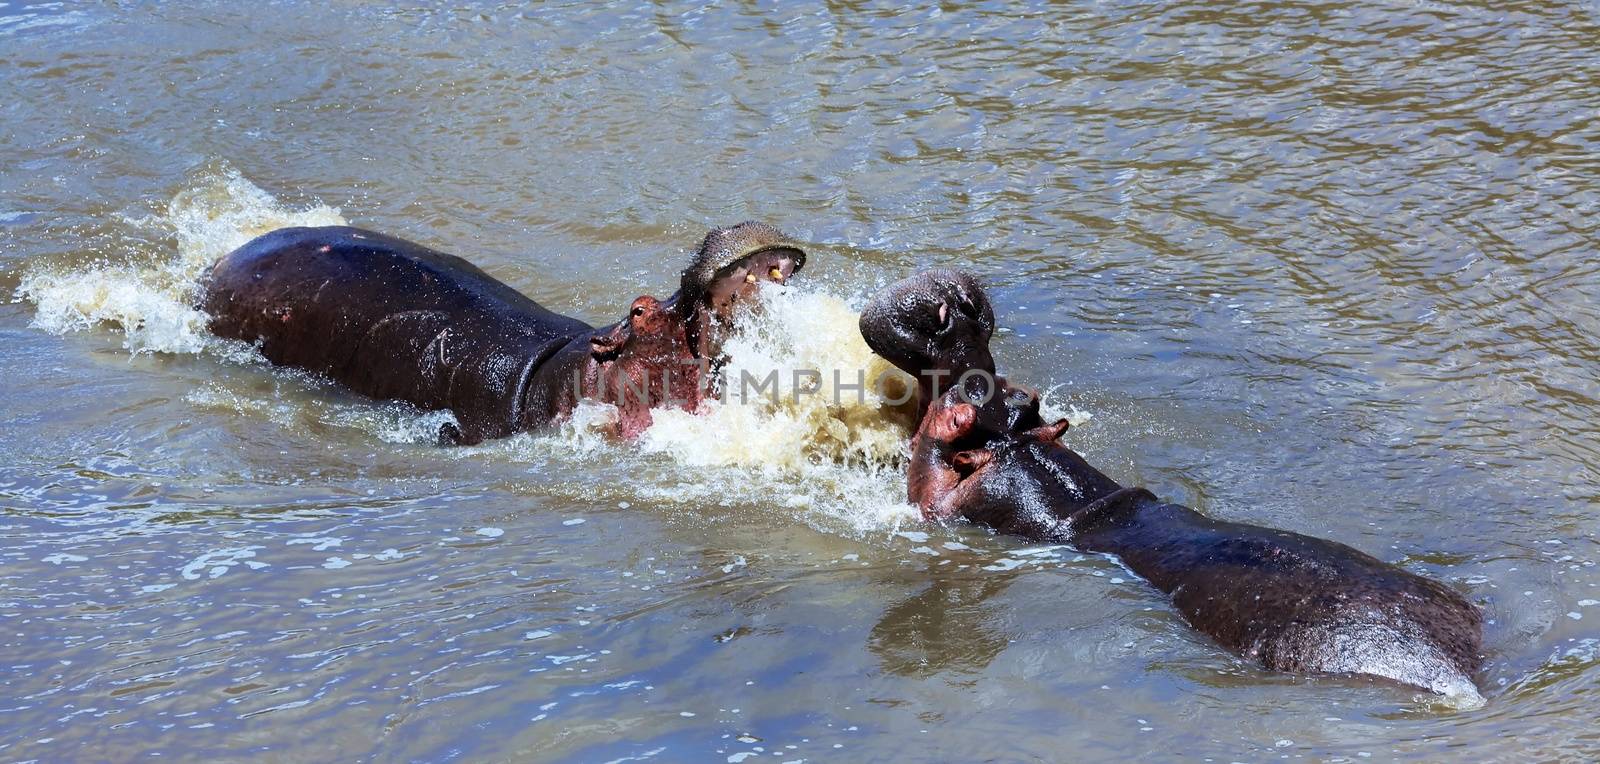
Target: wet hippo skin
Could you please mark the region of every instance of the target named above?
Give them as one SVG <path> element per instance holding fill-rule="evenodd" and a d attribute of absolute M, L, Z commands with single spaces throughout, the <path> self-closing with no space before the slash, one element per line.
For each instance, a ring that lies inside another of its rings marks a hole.
<path fill-rule="evenodd" d="M 962 519 L 1032 540 L 1064 543 L 1082 551 L 1109 554 L 1168 596 L 1187 623 L 1236 654 L 1270 670 L 1368 675 L 1430 690 L 1467 705 L 1482 703 L 1472 677 L 1481 667 L 1482 615 L 1459 592 L 1342 544 L 1275 529 L 1208 518 L 1190 508 L 1163 502 L 1144 488 L 1121 486 L 1057 440 L 1068 428 L 1066 420 L 1046 423 L 1033 392 L 996 380 L 993 396 L 984 385 L 955 386 L 930 403 L 912 440 L 907 493 L 928 520 Z M 877 350 L 899 366 L 902 359 L 942 368 L 958 376 L 969 368 L 965 359 L 987 357 L 967 349 L 940 359 L 940 337 L 986 336 L 990 325 L 952 305 L 903 300 L 901 282 L 867 308 L 875 327 L 941 326 L 937 334 L 876 332 Z M 923 274 L 919 294 L 971 294 L 975 280 L 929 288 L 927 280 L 953 282 L 953 275 Z M 974 325 L 966 328 L 948 326 L 939 316 L 955 316 Z"/>
<path fill-rule="evenodd" d="M 634 300 L 622 321 L 602 328 L 550 311 L 461 258 L 393 237 L 352 227 L 286 228 L 258 237 L 218 261 L 205 279 L 202 306 L 216 335 L 257 344 L 268 361 L 325 375 L 366 396 L 406 401 L 424 409 L 451 409 L 458 423 L 441 434 L 452 442 L 471 443 L 545 426 L 569 413 L 580 399 L 591 398 L 618 405 L 620 434 L 630 436 L 650 425 L 650 409 L 664 404 L 693 408 L 720 354 L 720 341 L 735 305 L 767 281 L 784 282 L 805 264 L 804 251 L 773 227 L 754 222 L 711 231 L 681 278 L 679 292 L 664 302 L 645 295 Z"/>
<path fill-rule="evenodd" d="M 988 346 L 995 327 L 993 310 L 988 298 L 975 277 L 957 270 L 937 269 L 918 274 L 891 285 L 870 302 L 859 318 L 859 329 L 869 348 L 917 380 L 918 419 L 927 406 L 970 369 L 993 375 L 996 367 Z"/>
<path fill-rule="evenodd" d="M 1382 677 L 1472 703 L 1480 700 L 1472 678 L 1481 665 L 1482 614 L 1455 590 L 1382 561 L 1343 544 L 1276 529 L 1209 518 L 1188 507 L 1165 503 L 1143 488 L 1121 486 L 1055 439 L 1066 430 L 1065 421 L 1018 430 L 1010 424 L 1019 417 L 1002 402 L 978 407 L 953 390 L 931 406 L 913 442 L 909 495 L 929 519 L 960 518 L 1035 541 L 1062 542 L 1082 551 L 1112 554 L 1133 572 L 1167 595 L 1188 623 L 1223 646 L 1269 670 L 1358 674 Z"/>

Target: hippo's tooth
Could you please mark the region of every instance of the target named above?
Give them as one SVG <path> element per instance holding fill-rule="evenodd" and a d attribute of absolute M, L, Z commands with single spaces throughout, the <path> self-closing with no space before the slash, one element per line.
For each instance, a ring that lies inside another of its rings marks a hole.
<path fill-rule="evenodd" d="M 757 283 L 758 279 L 756 275 L 752 273 L 748 273 L 745 277 L 746 283 L 753 284 Z"/>
<path fill-rule="evenodd" d="M 782 281 L 783 277 L 782 268 L 774 266 L 768 271 L 771 278 L 778 281 Z"/>

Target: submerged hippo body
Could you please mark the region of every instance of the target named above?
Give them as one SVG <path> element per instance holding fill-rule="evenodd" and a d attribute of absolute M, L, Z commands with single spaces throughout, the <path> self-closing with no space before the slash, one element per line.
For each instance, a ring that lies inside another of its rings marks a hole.
<path fill-rule="evenodd" d="M 1481 613 L 1455 590 L 1339 543 L 1276 529 L 1209 518 L 1188 507 L 1163 502 L 1143 488 L 1124 488 L 1056 440 L 1066 423 L 1044 424 L 1020 431 L 1008 428 L 1018 415 L 997 411 L 1006 404 L 975 406 L 953 390 L 930 408 L 914 441 L 911 497 L 930 518 L 958 517 L 1032 540 L 1065 543 L 1081 551 L 1114 555 L 1130 570 L 1166 594 L 1189 624 L 1231 651 L 1273 671 L 1359 674 L 1382 677 L 1470 703 L 1481 701 L 1471 677 L 1480 668 Z"/>
<path fill-rule="evenodd" d="M 1271 670 L 1369 675 L 1427 689 L 1468 705 L 1482 702 L 1472 678 L 1481 665 L 1482 615 L 1455 590 L 1338 543 L 1271 528 L 1211 519 L 1187 507 L 1164 503 L 1143 488 L 1125 488 L 1058 442 L 1068 422 L 1044 423 L 1035 394 L 997 380 L 954 387 L 929 403 L 912 444 L 907 493 L 928 519 L 960 518 L 1032 540 L 1064 543 L 1083 551 L 1110 554 L 1168 596 L 1187 622 L 1229 650 Z M 952 304 L 907 299 L 906 294 L 968 294 L 967 302 L 988 303 L 970 296 L 973 287 L 932 289 L 927 282 L 953 279 L 936 271 L 894 285 L 867 308 L 880 352 L 907 372 L 903 358 L 959 377 L 975 367 L 969 359 L 987 359 L 954 339 L 988 334 L 991 325 Z M 951 326 L 950 316 L 974 324 L 969 327 Z M 941 326 L 932 336 L 915 327 Z"/>
<path fill-rule="evenodd" d="M 552 312 L 463 259 L 394 237 L 350 227 L 286 228 L 260 236 L 219 260 L 206 279 L 202 306 L 218 336 L 255 343 L 270 362 L 323 374 L 371 398 L 404 400 L 424 409 L 450 409 L 458 422 L 442 435 L 455 442 L 470 443 L 546 426 L 571 410 L 582 397 L 618 404 L 622 433 L 631 435 L 649 424 L 649 408 L 662 404 L 695 405 L 708 367 L 718 356 L 717 340 L 733 303 L 753 292 L 761 281 L 784 281 L 804 264 L 804 253 L 775 229 L 755 222 L 711 231 L 683 278 L 681 291 L 664 303 L 640 296 L 619 323 L 598 329 L 580 320 Z"/>

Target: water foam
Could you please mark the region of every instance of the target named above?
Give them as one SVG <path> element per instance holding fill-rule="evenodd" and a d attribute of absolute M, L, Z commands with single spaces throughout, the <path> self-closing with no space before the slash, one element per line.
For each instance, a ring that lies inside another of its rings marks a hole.
<path fill-rule="evenodd" d="M 581 463 L 598 458 L 640 469 L 654 478 L 636 481 L 626 490 L 637 499 L 676 504 L 773 505 L 815 527 L 858 534 L 891 531 L 917 519 L 916 509 L 906 503 L 903 464 L 910 432 L 910 407 L 889 403 L 908 391 L 861 339 L 851 299 L 806 282 L 801 286 L 765 285 L 756 308 L 743 315 L 726 344 L 728 396 L 695 412 L 655 411 L 653 424 L 635 443 L 618 443 L 605 434 L 616 413 L 609 405 L 584 403 L 558 428 L 533 436 L 525 435 L 454 452 L 465 458 L 497 457 L 512 461 Z M 163 214 L 125 221 L 131 226 L 172 236 L 176 247 L 164 255 L 129 261 L 128 253 L 96 253 L 96 263 L 86 268 L 39 267 L 25 275 L 17 292 L 37 305 L 33 325 L 57 334 L 107 326 L 120 329 L 131 353 L 207 353 L 235 361 L 259 361 L 251 348 L 208 334 L 206 316 L 195 307 L 199 277 L 219 258 L 258 235 L 284 226 L 345 224 L 339 210 L 321 205 L 292 209 L 226 166 L 203 173 L 169 202 Z M 433 443 L 448 412 L 423 412 L 395 403 L 354 404 L 258 395 L 211 385 L 191 392 L 190 404 L 231 409 L 291 427 L 302 417 L 358 430 L 390 443 Z M 747 377 L 764 383 L 772 376 L 776 387 L 745 385 Z"/>
<path fill-rule="evenodd" d="M 891 531 L 918 518 L 917 510 L 906 502 L 903 463 L 910 435 L 908 407 L 892 404 L 906 392 L 898 378 L 886 376 L 881 391 L 874 381 L 892 368 L 872 353 L 858 333 L 856 312 L 847 299 L 810 284 L 802 287 L 767 285 L 759 295 L 755 308 L 742 316 L 724 347 L 729 357 L 724 399 L 705 402 L 697 411 L 655 410 L 652 425 L 635 441 L 621 444 L 605 434 L 617 420 L 614 406 L 584 402 L 560 426 L 547 433 L 520 436 L 475 447 L 516 461 L 590 462 L 598 457 L 625 464 L 636 477 L 625 489 L 631 498 L 661 504 L 712 506 L 772 506 L 820 530 L 860 536 Z M 759 381 L 776 380 L 763 388 L 740 383 L 747 375 Z M 800 370 L 803 392 L 796 394 L 795 372 Z M 821 380 L 814 391 L 808 382 Z"/>
<path fill-rule="evenodd" d="M 910 433 L 909 407 L 894 403 L 910 392 L 889 364 L 871 352 L 858 333 L 858 312 L 843 298 L 812 286 L 765 286 L 756 309 L 743 316 L 725 347 L 729 357 L 722 400 L 707 402 L 698 412 L 660 411 L 637 445 L 643 452 L 669 455 L 675 463 L 693 466 L 700 477 L 692 486 L 675 485 L 671 492 L 722 504 L 776 501 L 801 515 L 843 523 L 856 533 L 895 528 L 918 517 L 906 500 L 903 462 Z M 761 391 L 752 381 L 770 381 Z"/>
<path fill-rule="evenodd" d="M 194 184 L 172 197 L 163 214 L 126 220 L 131 226 L 175 237 L 176 248 L 164 256 L 126 263 L 113 262 L 129 255 L 123 252 L 96 252 L 96 264 L 86 268 L 38 267 L 24 274 L 16 293 L 37 305 L 32 325 L 56 334 L 89 330 L 105 324 L 122 330 L 125 348 L 134 353 L 213 353 L 227 357 L 241 357 L 250 353 L 238 343 L 222 340 L 206 331 L 207 316 L 195 307 L 199 278 L 206 268 L 223 255 L 259 235 L 278 228 L 305 225 L 338 225 L 346 223 L 336 208 L 318 205 L 296 210 L 285 205 L 228 167 L 199 174 Z"/>
<path fill-rule="evenodd" d="M 699 412 L 660 411 L 640 442 L 643 450 L 669 453 L 679 462 L 700 466 L 743 465 L 795 468 L 816 461 L 873 466 L 894 465 L 904 452 L 909 434 L 909 414 L 889 402 L 909 391 L 900 377 L 864 343 L 857 328 L 858 315 L 843 298 L 812 288 L 768 286 L 761 291 L 758 308 L 743 315 L 725 348 L 730 360 L 724 371 L 725 387 L 721 401 L 708 401 Z"/>

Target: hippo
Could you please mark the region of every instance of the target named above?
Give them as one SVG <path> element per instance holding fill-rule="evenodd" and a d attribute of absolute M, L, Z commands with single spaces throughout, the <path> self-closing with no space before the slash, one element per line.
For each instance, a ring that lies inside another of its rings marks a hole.
<path fill-rule="evenodd" d="M 859 318 L 858 329 L 871 350 L 917 380 L 917 417 L 919 422 L 928 405 L 969 371 L 979 372 L 992 378 L 996 369 L 989 345 L 995 326 L 994 312 L 987 295 L 973 276 L 951 269 L 934 269 L 897 282 L 869 303 Z"/>
<path fill-rule="evenodd" d="M 1188 507 L 1164 502 L 1143 487 L 1124 487 L 1058 441 L 1069 428 L 1067 420 L 1044 421 L 1036 393 L 995 378 L 983 385 L 976 376 L 930 401 L 912 441 L 907 495 L 929 521 L 961 519 L 1034 541 L 1065 544 L 1083 552 L 1110 555 L 1167 596 L 1188 624 L 1230 651 L 1266 669 L 1286 672 L 1366 675 L 1432 691 L 1466 708 L 1483 703 L 1472 677 L 1481 669 L 1482 616 L 1479 609 L 1450 587 L 1394 566 L 1343 544 L 1276 529 L 1209 518 Z M 892 287 L 869 307 L 878 323 L 906 328 L 904 335 L 878 336 L 879 343 L 897 345 L 889 359 L 911 358 L 959 377 L 968 370 L 965 359 L 982 356 L 966 349 L 945 358 L 938 355 L 946 343 L 918 331 L 948 315 L 979 323 L 956 305 L 905 300 L 904 293 L 952 295 L 958 286 L 950 274 L 925 274 Z M 977 336 L 990 330 L 981 326 L 945 328 L 943 336 Z M 929 280 L 947 283 L 945 292 L 929 291 Z M 972 280 L 959 288 L 970 296 Z"/>
<path fill-rule="evenodd" d="M 365 396 L 404 401 L 426 410 L 449 409 L 457 420 L 439 433 L 444 443 L 473 444 L 558 423 L 584 398 L 614 404 L 618 409 L 617 433 L 632 438 L 651 424 L 650 409 L 670 405 L 692 410 L 712 387 L 735 309 L 766 282 L 785 283 L 804 266 L 806 255 L 796 243 L 768 224 L 750 222 L 709 231 L 670 298 L 637 297 L 619 322 L 600 328 L 545 308 L 461 258 L 392 236 L 347 226 L 283 228 L 260 236 L 221 258 L 203 278 L 200 306 L 217 336 L 256 344 L 267 361 L 324 375 Z"/>

